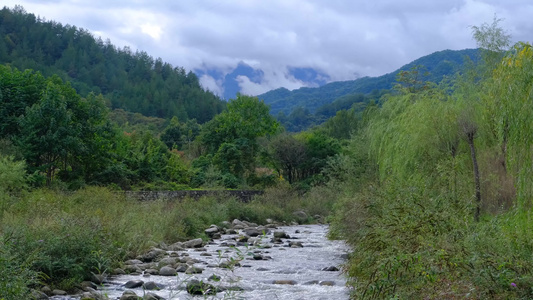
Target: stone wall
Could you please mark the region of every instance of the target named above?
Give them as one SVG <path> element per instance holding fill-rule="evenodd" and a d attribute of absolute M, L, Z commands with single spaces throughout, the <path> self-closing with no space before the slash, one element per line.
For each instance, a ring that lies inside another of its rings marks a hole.
<path fill-rule="evenodd" d="M 198 199 L 205 196 L 220 196 L 235 197 L 243 202 L 250 202 L 255 195 L 259 195 L 263 194 L 263 191 L 253 190 L 183 190 L 181 191 L 140 191 L 136 192 L 132 191 L 126 191 L 125 194 L 128 199 L 133 199 L 141 201 L 151 201 L 159 199 L 180 200 L 189 197 L 189 198 Z"/>

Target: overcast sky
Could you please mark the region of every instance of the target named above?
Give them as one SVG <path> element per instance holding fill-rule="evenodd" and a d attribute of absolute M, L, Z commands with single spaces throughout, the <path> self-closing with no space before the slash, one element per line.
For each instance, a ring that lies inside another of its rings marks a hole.
<path fill-rule="evenodd" d="M 310 67 L 327 74 L 332 81 L 355 79 L 362 76 L 377 76 L 390 72 L 415 59 L 439 50 L 472 48 L 476 46 L 471 37 L 471 26 L 491 23 L 495 15 L 504 20 L 501 24 L 512 36 L 514 41 L 530 41 L 533 30 L 533 1 L 528 0 L 161 0 L 2 0 L 2 4 L 11 8 L 18 4 L 23 6 L 27 12 L 52 20 L 84 28 L 120 47 L 125 46 L 145 51 L 152 56 L 189 70 L 206 68 L 229 72 L 241 61 L 265 72 L 260 85 L 240 77 L 242 92 L 255 95 L 281 86 L 291 89 L 304 85 L 288 74 L 288 67 Z M 202 77 L 202 84 L 212 90 L 220 93 L 219 84 L 209 77 Z"/>

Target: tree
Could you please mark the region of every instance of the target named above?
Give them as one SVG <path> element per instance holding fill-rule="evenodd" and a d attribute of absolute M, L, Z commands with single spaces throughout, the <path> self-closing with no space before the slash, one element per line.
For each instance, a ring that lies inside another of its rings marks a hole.
<path fill-rule="evenodd" d="M 301 141 L 297 139 L 292 135 L 284 133 L 286 134 L 281 134 L 275 137 L 270 144 L 270 150 L 274 163 L 274 164 L 281 174 L 283 174 L 290 184 L 294 183 L 296 181 L 301 179 L 302 174 L 300 169 L 307 158 L 307 152 L 306 145 Z"/>
<path fill-rule="evenodd" d="M 242 179 L 246 172 L 250 173 L 254 171 L 258 149 L 257 139 L 260 137 L 271 135 L 277 132 L 280 125 L 269 113 L 269 107 L 255 97 L 241 95 L 237 95 L 236 99 L 230 101 L 227 106 L 227 110 L 216 116 L 214 119 L 203 126 L 199 139 L 205 147 L 207 152 L 218 157 L 215 161 L 220 169 L 223 169 Z M 226 165 L 232 161 L 232 165 Z"/>

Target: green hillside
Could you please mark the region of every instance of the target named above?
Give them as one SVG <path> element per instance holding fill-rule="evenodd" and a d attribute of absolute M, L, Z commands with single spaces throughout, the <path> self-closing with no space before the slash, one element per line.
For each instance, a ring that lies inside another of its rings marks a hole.
<path fill-rule="evenodd" d="M 271 113 L 276 115 L 280 112 L 290 114 L 295 108 L 302 107 L 313 113 L 320 111 L 322 106 L 329 104 L 342 97 L 355 94 L 368 94 L 375 91 L 391 89 L 396 81 L 396 76 L 400 71 L 409 70 L 415 66 L 424 66 L 429 73 L 425 80 L 433 82 L 440 82 L 444 76 L 450 76 L 461 70 L 465 62 L 465 56 L 477 62 L 478 50 L 474 49 L 467 49 L 463 50 L 446 50 L 437 52 L 420 58 L 408 64 L 393 72 L 377 77 L 365 77 L 350 81 L 333 82 L 317 88 L 310 88 L 306 87 L 291 91 L 282 87 L 257 96 L 271 106 Z"/>
<path fill-rule="evenodd" d="M 90 93 L 103 94 L 108 101 L 107 105 L 114 109 L 122 109 L 147 116 L 169 119 L 176 115 L 182 121 L 194 118 L 201 123 L 208 121 L 223 110 L 225 103 L 217 96 L 201 87 L 198 78 L 194 73 L 164 62 L 159 58 L 155 59 L 142 51 L 133 51 L 127 47 L 121 49 L 114 46 L 109 40 L 104 41 L 100 38 L 96 38 L 87 30 L 70 25 L 65 25 L 52 21 L 47 21 L 27 12 L 19 5 L 12 9 L 5 7 L 0 11 L 0 64 L 7 64 L 20 70 L 31 69 L 41 72 L 45 76 L 58 75 L 65 81 L 69 81 L 79 94 L 84 97 Z"/>

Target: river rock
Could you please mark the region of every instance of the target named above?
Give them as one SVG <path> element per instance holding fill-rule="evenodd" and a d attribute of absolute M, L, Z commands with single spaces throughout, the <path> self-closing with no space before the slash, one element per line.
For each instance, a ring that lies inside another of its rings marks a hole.
<path fill-rule="evenodd" d="M 159 271 L 157 269 L 149 268 L 151 269 L 146 269 L 144 272 L 146 276 L 146 274 L 153 275 L 159 275 Z"/>
<path fill-rule="evenodd" d="M 246 227 L 246 225 L 241 221 L 237 219 L 234 219 L 231 224 L 235 229 L 235 226 L 239 226 Z"/>
<path fill-rule="evenodd" d="M 144 263 L 141 260 L 137 259 L 131 259 L 133 260 L 128 260 L 123 264 L 128 265 L 136 265 Z"/>
<path fill-rule="evenodd" d="M 300 248 L 304 247 L 302 242 L 290 241 L 289 243 L 289 247 L 294 248 Z"/>
<path fill-rule="evenodd" d="M 52 290 L 52 295 L 59 296 L 63 296 L 67 295 L 67 292 L 62 290 L 57 289 L 53 289 L 55 290 Z"/>
<path fill-rule="evenodd" d="M 205 234 L 211 237 L 214 234 L 219 232 L 221 230 L 215 225 L 211 225 L 211 227 L 210 227 L 203 232 L 207 233 Z"/>
<path fill-rule="evenodd" d="M 45 285 L 46 286 L 44 286 L 40 289 L 41 291 L 42 292 L 48 295 L 52 295 L 52 291 L 50 287 Z"/>
<path fill-rule="evenodd" d="M 159 275 L 164 276 L 175 276 L 176 274 L 176 269 L 173 268 L 168 266 L 163 266 L 159 271 Z"/>
<path fill-rule="evenodd" d="M 319 285 L 324 286 L 335 286 L 335 282 L 333 281 L 321 281 Z"/>
<path fill-rule="evenodd" d="M 105 280 L 105 276 L 101 274 L 94 274 L 94 272 L 91 276 L 91 281 L 96 284 L 99 285 L 103 284 L 104 280 Z"/>
<path fill-rule="evenodd" d="M 337 267 L 333 266 L 328 266 L 330 267 L 323 268 L 322 271 L 339 271 L 339 269 Z"/>
<path fill-rule="evenodd" d="M 177 265 L 176 272 L 183 273 L 187 270 L 189 266 L 185 263 L 181 263 Z"/>
<path fill-rule="evenodd" d="M 148 281 L 150 282 L 147 282 L 142 285 L 144 290 L 160 290 L 164 288 L 164 286 L 153 281 Z"/>
<path fill-rule="evenodd" d="M 219 291 L 218 290 L 215 286 L 196 280 L 190 280 L 187 284 L 186 288 L 188 293 L 194 295 L 217 295 L 215 294 Z"/>
<path fill-rule="evenodd" d="M 159 300 L 164 299 L 164 298 L 156 294 L 152 293 L 149 292 L 144 295 L 142 299 L 145 300 Z"/>
<path fill-rule="evenodd" d="M 135 288 L 140 287 L 145 283 L 141 280 L 131 280 L 127 282 L 126 282 L 124 286 L 126 288 Z"/>
<path fill-rule="evenodd" d="M 31 294 L 32 299 L 39 300 L 45 300 L 49 299 L 49 298 L 46 293 L 37 290 L 33 290 L 32 289 Z"/>
<path fill-rule="evenodd" d="M 175 265 L 178 261 L 178 258 L 176 257 L 166 257 L 162 259 L 158 262 L 158 267 L 160 268 L 166 266 L 171 266 Z"/>
<path fill-rule="evenodd" d="M 98 285 L 92 281 L 84 281 L 80 283 L 80 287 L 84 290 L 85 290 L 85 288 L 89 287 L 96 290 L 98 287 Z"/>
<path fill-rule="evenodd" d="M 135 292 L 133 291 L 127 290 L 129 291 L 124 291 L 122 295 L 119 300 L 138 300 L 139 298 Z"/>
<path fill-rule="evenodd" d="M 113 270 L 113 274 L 116 275 L 123 275 L 127 273 L 123 270 L 125 269 L 120 268 L 116 268 Z"/>
<path fill-rule="evenodd" d="M 137 266 L 139 265 L 126 265 L 124 268 L 124 270 L 125 272 L 130 274 L 135 273 L 142 273 L 142 270 Z"/>
<path fill-rule="evenodd" d="M 138 258 L 144 262 L 150 262 L 154 261 L 163 256 L 166 254 L 166 251 L 158 248 L 155 248 L 146 253 Z"/>
<path fill-rule="evenodd" d="M 258 224 L 251 222 L 246 221 L 242 221 L 242 223 L 248 227 L 258 227 Z"/>
<path fill-rule="evenodd" d="M 201 274 L 203 271 L 203 269 L 198 267 L 192 266 L 191 266 L 184 272 L 187 274 Z"/>
<path fill-rule="evenodd" d="M 180 251 L 184 250 L 184 246 L 183 243 L 179 242 L 177 242 L 168 246 L 167 247 L 168 250 L 171 251 Z"/>
<path fill-rule="evenodd" d="M 280 239 L 284 238 L 287 239 L 291 237 L 285 232 L 283 231 L 276 231 L 273 233 L 274 239 Z"/>
<path fill-rule="evenodd" d="M 256 228 L 246 228 L 244 231 L 245 234 L 250 237 L 255 237 L 263 234 L 264 233 Z"/>
<path fill-rule="evenodd" d="M 273 284 L 284 285 L 296 285 L 297 283 L 296 281 L 292 280 L 275 280 L 274 279 Z"/>
<path fill-rule="evenodd" d="M 308 215 L 302 210 L 297 211 L 293 212 L 293 216 L 295 217 L 298 222 L 303 222 L 307 221 L 308 217 Z"/>
<path fill-rule="evenodd" d="M 186 242 L 183 243 L 183 246 L 186 248 L 200 248 L 203 244 L 203 240 L 201 238 L 197 238 L 197 239 L 190 240 Z"/>

